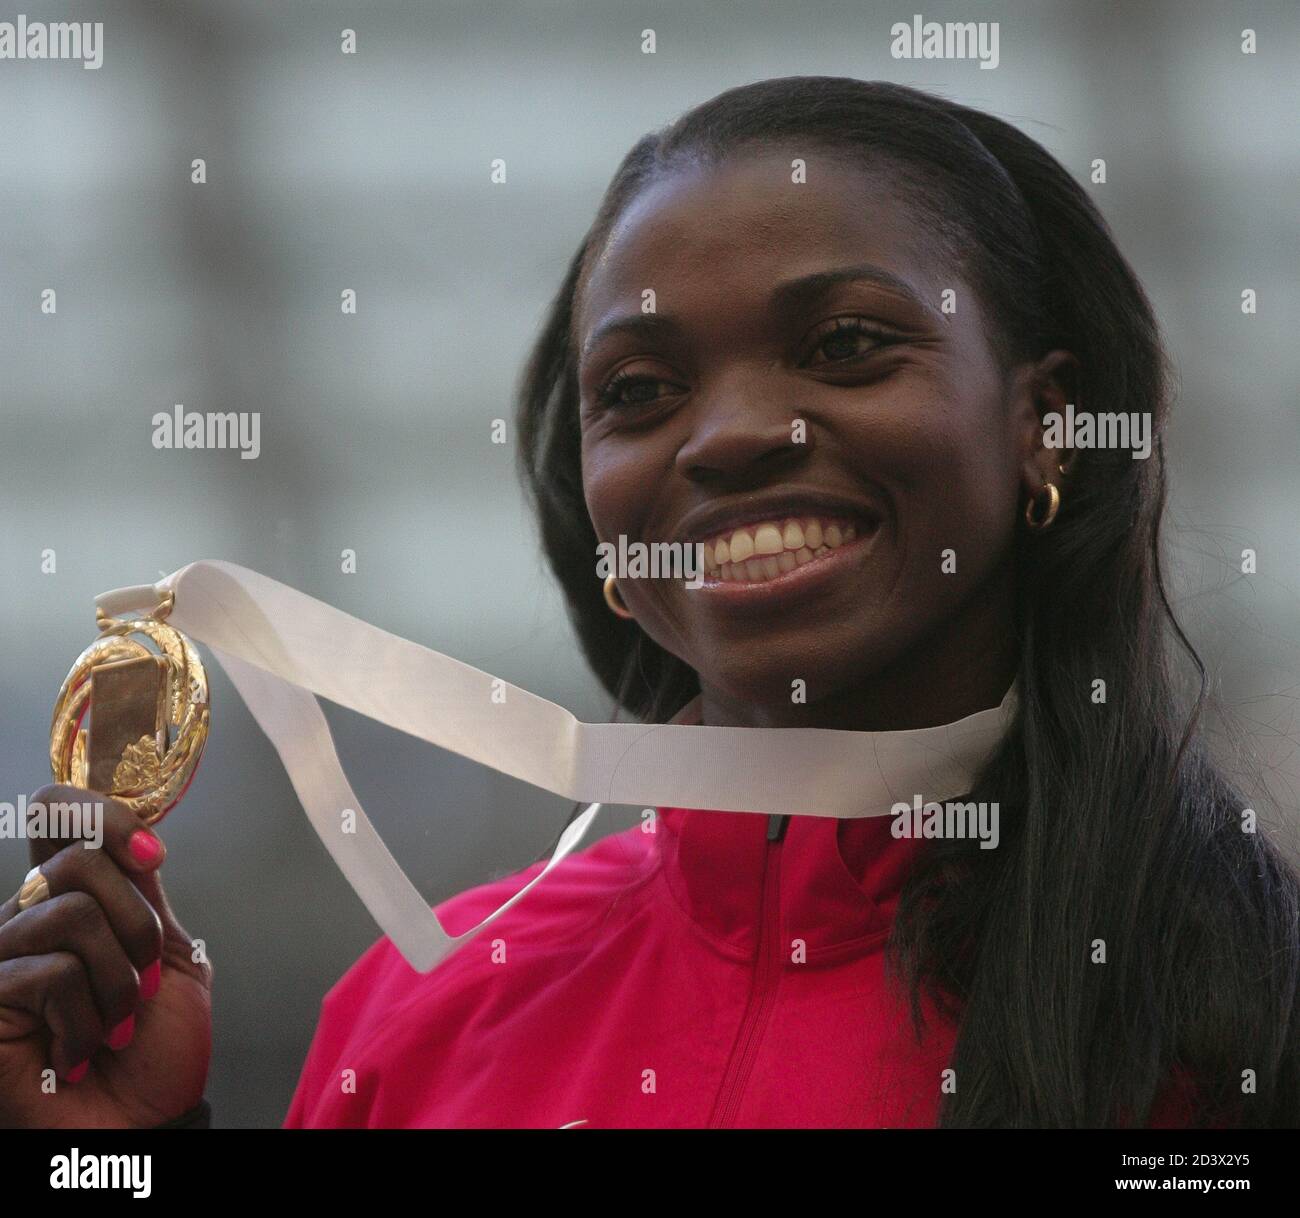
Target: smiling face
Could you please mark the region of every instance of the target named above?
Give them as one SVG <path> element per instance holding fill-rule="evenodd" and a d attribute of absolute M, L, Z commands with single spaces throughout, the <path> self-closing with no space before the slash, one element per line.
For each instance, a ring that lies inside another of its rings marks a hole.
<path fill-rule="evenodd" d="M 704 587 L 690 590 L 681 580 L 622 579 L 619 592 L 647 635 L 699 673 L 708 723 L 903 728 L 945 721 L 998 702 L 1014 672 L 1012 552 L 1020 505 L 1056 466 L 1042 460 L 1038 378 L 999 367 L 992 317 L 890 173 L 817 159 L 805 185 L 790 182 L 790 155 L 769 152 L 675 172 L 650 184 L 622 213 L 580 291 L 575 319 L 585 498 L 599 540 L 704 542 L 708 571 Z M 806 704 L 791 698 L 795 680 L 805 682 Z M 646 290 L 654 290 L 654 313 L 641 312 Z"/>

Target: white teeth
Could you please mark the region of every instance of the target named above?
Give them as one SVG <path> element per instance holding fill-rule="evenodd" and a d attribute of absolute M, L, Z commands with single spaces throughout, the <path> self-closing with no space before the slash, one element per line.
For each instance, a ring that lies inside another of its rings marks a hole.
<path fill-rule="evenodd" d="M 759 556 L 775 555 L 782 552 L 784 545 L 781 531 L 774 524 L 766 523 L 759 526 L 754 537 L 754 545 L 755 551 Z"/>
<path fill-rule="evenodd" d="M 713 578 L 726 582 L 761 582 L 786 573 L 857 539 L 859 532 L 857 525 L 839 518 L 791 518 L 781 521 L 773 520 L 734 530 L 728 535 L 703 543 L 704 568 Z"/>
<path fill-rule="evenodd" d="M 731 560 L 738 563 L 748 560 L 754 553 L 754 541 L 749 532 L 742 530 L 738 530 L 733 533 L 729 543 Z"/>

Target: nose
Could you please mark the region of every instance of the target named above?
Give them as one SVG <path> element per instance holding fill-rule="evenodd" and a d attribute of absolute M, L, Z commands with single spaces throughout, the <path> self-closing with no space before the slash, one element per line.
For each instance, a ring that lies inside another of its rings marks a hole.
<path fill-rule="evenodd" d="M 677 452 L 676 470 L 695 483 L 740 486 L 762 483 L 804 460 L 811 446 L 811 433 L 804 427 L 799 443 L 793 438 L 796 415 L 774 383 L 775 375 L 760 371 L 745 375 L 735 374 L 714 383 L 706 392 L 697 392 L 692 406 L 691 435 Z"/>

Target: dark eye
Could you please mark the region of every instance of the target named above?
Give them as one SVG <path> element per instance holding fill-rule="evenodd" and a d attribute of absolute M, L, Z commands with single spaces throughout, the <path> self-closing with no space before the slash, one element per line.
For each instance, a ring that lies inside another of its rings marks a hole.
<path fill-rule="evenodd" d="M 596 400 L 603 407 L 616 407 L 638 406 L 651 404 L 661 396 L 657 388 L 669 383 L 658 378 L 619 371 L 596 392 Z"/>
<path fill-rule="evenodd" d="M 885 344 L 891 336 L 860 318 L 852 317 L 844 317 L 835 319 L 814 338 L 813 354 L 824 353 L 828 357 L 823 361 L 809 360 L 809 364 L 840 362 L 860 357 Z"/>

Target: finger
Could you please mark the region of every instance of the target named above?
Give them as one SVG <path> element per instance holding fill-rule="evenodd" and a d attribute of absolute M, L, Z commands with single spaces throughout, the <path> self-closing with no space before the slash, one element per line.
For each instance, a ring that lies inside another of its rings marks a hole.
<path fill-rule="evenodd" d="M 165 857 L 165 848 L 160 839 L 145 826 L 139 816 L 124 804 L 102 793 L 63 784 L 48 784 L 29 798 L 27 827 L 32 864 L 40 864 L 75 842 L 89 842 L 104 849 L 129 873 L 140 873 L 158 867 Z"/>
<path fill-rule="evenodd" d="M 160 916 L 132 881 L 102 849 L 89 849 L 83 844 L 73 844 L 41 864 L 41 872 L 48 885 L 51 899 L 67 893 L 81 891 L 93 898 L 104 914 L 113 933 L 136 969 L 140 970 L 160 957 L 162 951 L 163 929 Z M 5 909 L 0 909 L 0 929 L 10 921 Z M 15 897 L 13 917 L 18 916 Z"/>
<path fill-rule="evenodd" d="M 197 941 L 182 927 L 171 908 L 157 872 L 149 872 L 134 881 L 160 916 L 164 935 L 164 957 L 168 968 L 174 967 L 200 981 L 208 988 L 212 986 L 214 969 L 205 952 L 196 951 Z M 146 967 L 141 979 L 143 998 L 151 998 L 161 985 L 161 962 Z"/>
<path fill-rule="evenodd" d="M 86 892 L 72 891 L 49 899 L 24 911 L 0 928 L 0 961 L 59 952 L 76 956 L 84 968 L 99 1017 L 107 1028 L 116 1029 L 132 1014 L 139 998 L 139 976 L 113 932 L 104 912 L 95 899 Z"/>
<path fill-rule="evenodd" d="M 165 941 L 169 940 L 189 948 L 193 943 L 191 936 L 180 924 L 171 906 L 158 874 L 155 870 L 135 878 L 132 882 L 147 900 L 152 909 L 156 911 L 161 921 Z"/>
<path fill-rule="evenodd" d="M 56 952 L 0 961 L 0 1010 L 6 1014 L 5 1022 L 16 1027 L 24 1017 L 30 1030 L 44 1024 L 51 1034 L 50 1061 L 58 1077 L 65 1078 L 84 1062 L 88 1061 L 104 1043 L 106 1030 L 94 999 L 90 979 L 79 957 L 72 953 Z"/>

